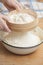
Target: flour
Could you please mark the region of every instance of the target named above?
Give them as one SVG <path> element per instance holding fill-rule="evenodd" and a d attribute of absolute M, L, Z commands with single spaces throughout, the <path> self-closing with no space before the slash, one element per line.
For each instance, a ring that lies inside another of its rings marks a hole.
<path fill-rule="evenodd" d="M 5 39 L 8 45 L 9 44 L 13 46 L 22 47 L 29 47 L 34 46 L 40 44 L 40 38 L 32 33 L 30 32 L 23 33 L 13 32 L 15 33 L 10 33 Z"/>
<path fill-rule="evenodd" d="M 33 16 L 26 13 L 16 13 L 18 14 L 15 13 L 9 16 L 12 22 L 10 23 L 22 24 L 27 23 L 31 23 L 35 18 Z"/>

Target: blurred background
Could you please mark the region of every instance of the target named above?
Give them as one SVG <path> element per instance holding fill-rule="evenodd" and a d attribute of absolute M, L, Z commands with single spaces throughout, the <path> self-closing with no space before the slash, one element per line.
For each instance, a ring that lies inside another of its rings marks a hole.
<path fill-rule="evenodd" d="M 19 2 L 23 5 L 21 6 L 25 6 L 25 8 L 30 8 L 36 12 L 38 17 L 41 17 L 42 19 L 43 15 L 43 2 L 39 2 L 36 0 L 18 0 L 18 2 Z M 0 2 L 0 11 L 3 15 L 4 14 L 8 13 L 8 11 L 4 5 Z"/>

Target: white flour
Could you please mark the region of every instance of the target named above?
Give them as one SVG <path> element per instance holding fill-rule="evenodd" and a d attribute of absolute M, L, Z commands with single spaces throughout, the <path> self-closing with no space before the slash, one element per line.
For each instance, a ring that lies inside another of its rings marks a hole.
<path fill-rule="evenodd" d="M 34 17 L 26 13 L 16 13 L 18 14 L 15 13 L 9 16 L 12 21 L 11 23 L 22 24 L 27 23 L 31 23 L 34 19 Z"/>
<path fill-rule="evenodd" d="M 40 44 L 40 38 L 32 33 L 30 32 L 23 33 L 13 32 L 15 33 L 10 33 L 5 39 L 7 43 L 14 46 L 23 47 L 29 47 L 34 46 L 38 44 Z"/>

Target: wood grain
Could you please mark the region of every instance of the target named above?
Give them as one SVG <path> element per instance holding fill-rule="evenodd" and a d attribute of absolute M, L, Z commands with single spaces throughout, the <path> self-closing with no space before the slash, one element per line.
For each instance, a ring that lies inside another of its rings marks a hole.
<path fill-rule="evenodd" d="M 0 41 L 0 65 L 43 65 L 43 44 L 39 46 L 39 48 L 33 53 L 29 55 L 22 56 L 16 55 L 12 53 L 5 49 L 5 48 Z M 40 19 L 39 27 L 40 26 L 43 30 L 43 19 Z"/>

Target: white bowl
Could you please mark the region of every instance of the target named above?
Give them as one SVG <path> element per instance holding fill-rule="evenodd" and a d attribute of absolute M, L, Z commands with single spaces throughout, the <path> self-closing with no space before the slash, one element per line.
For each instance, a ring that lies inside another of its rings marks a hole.
<path fill-rule="evenodd" d="M 18 47 L 10 45 L 4 42 L 3 41 L 3 45 L 6 46 L 4 47 L 13 53 L 21 55 L 29 54 L 37 50 L 37 49 L 41 43 L 35 46 L 29 47 Z"/>
<path fill-rule="evenodd" d="M 40 40 L 37 44 L 29 46 L 22 46 L 24 47 L 20 46 L 22 47 L 13 45 L 13 43 L 11 44 L 7 42 L 6 41 L 4 38 L 3 44 L 5 47 L 5 48 L 14 53 L 17 54 L 23 55 L 32 53 L 33 52 L 36 50 L 37 50 L 37 49 L 41 43 L 41 42 Z M 28 40 L 27 42 L 29 43 Z M 32 39 L 33 39 L 33 38 L 32 37 Z M 36 39 L 36 41 L 37 41 L 37 40 Z"/>

